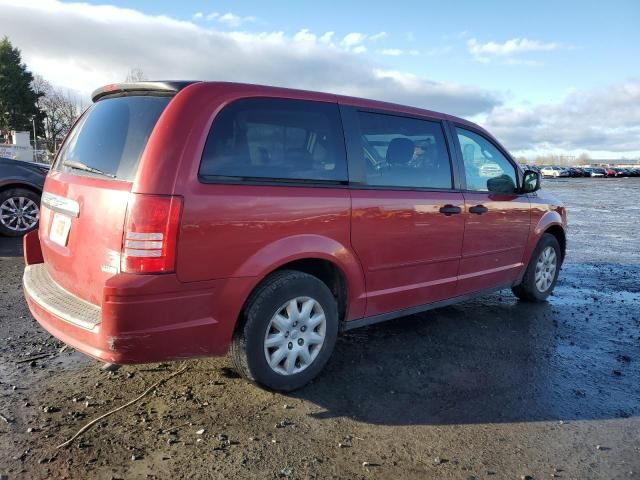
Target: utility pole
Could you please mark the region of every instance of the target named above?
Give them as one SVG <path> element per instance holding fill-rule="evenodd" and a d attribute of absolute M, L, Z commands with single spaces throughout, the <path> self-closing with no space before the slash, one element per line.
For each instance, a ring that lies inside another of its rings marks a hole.
<path fill-rule="evenodd" d="M 37 161 L 37 141 L 35 125 L 35 115 L 31 117 L 33 130 L 34 142 L 34 156 L 33 161 Z"/>

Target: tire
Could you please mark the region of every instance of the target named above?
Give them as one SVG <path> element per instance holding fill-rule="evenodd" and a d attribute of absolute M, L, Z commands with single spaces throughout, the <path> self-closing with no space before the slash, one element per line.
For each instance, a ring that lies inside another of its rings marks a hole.
<path fill-rule="evenodd" d="M 556 284 L 561 265 L 561 251 L 559 243 L 555 236 L 546 232 L 540 239 L 532 255 L 522 280 L 520 284 L 512 288 L 513 293 L 522 301 L 535 302 L 540 302 L 545 301 L 552 292 Z M 539 266 L 539 262 L 543 262 L 540 266 L 540 272 L 537 277 L 536 272 Z M 550 273 L 551 263 L 553 263 L 555 270 Z M 549 255 L 544 258 L 543 255 Z M 553 250 L 553 254 L 549 253 Z"/>
<path fill-rule="evenodd" d="M 304 386 L 319 374 L 326 364 L 335 346 L 338 330 L 338 319 L 337 302 L 326 284 L 314 276 L 299 271 L 283 270 L 269 275 L 251 294 L 231 343 L 230 354 L 234 367 L 238 373 L 248 379 L 272 390 L 291 391 Z M 311 312 L 306 316 L 305 308 Z M 324 337 L 320 344 L 318 337 Z M 324 323 L 320 320 L 324 314 Z"/>
<path fill-rule="evenodd" d="M 21 236 L 37 228 L 38 226 L 40 210 L 40 196 L 33 191 L 22 188 L 12 188 L 0 192 L 0 234 L 7 236 L 14 237 Z"/>

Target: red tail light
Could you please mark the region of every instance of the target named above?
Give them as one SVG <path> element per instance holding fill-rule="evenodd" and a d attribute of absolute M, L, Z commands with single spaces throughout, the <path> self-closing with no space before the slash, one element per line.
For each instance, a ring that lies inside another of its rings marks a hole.
<path fill-rule="evenodd" d="M 174 271 L 176 254 L 177 238 L 182 207 L 182 198 L 175 196 L 169 196 L 138 194 L 131 194 L 127 211 L 123 240 L 121 262 L 121 271 L 129 273 L 166 273 Z"/>

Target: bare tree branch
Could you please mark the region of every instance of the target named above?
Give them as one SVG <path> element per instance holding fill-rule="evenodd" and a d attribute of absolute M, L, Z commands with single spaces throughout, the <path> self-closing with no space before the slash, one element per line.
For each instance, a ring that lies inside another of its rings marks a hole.
<path fill-rule="evenodd" d="M 129 83 L 132 82 L 144 81 L 148 80 L 145 74 L 141 68 L 135 67 L 137 68 L 131 68 L 127 74 L 126 79 L 125 77 L 125 82 Z"/>
<path fill-rule="evenodd" d="M 52 153 L 56 151 L 62 141 L 73 125 L 75 121 L 82 112 L 84 108 L 80 100 L 73 93 L 61 89 L 55 88 L 47 81 L 39 75 L 35 75 L 32 83 L 32 87 L 37 93 L 41 95 L 38 101 L 38 106 L 45 116 L 44 121 L 44 129 L 47 149 Z"/>

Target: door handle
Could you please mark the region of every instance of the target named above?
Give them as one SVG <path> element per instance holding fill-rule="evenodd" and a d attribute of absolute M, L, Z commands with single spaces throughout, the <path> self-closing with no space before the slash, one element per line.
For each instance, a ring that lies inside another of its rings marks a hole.
<path fill-rule="evenodd" d="M 469 208 L 469 213 L 480 215 L 481 215 L 488 212 L 488 208 L 483 205 L 477 205 Z"/>
<path fill-rule="evenodd" d="M 445 205 L 439 209 L 439 212 L 447 216 L 449 216 L 455 214 L 460 214 L 462 210 L 461 209 L 460 207 L 452 205 Z"/>

